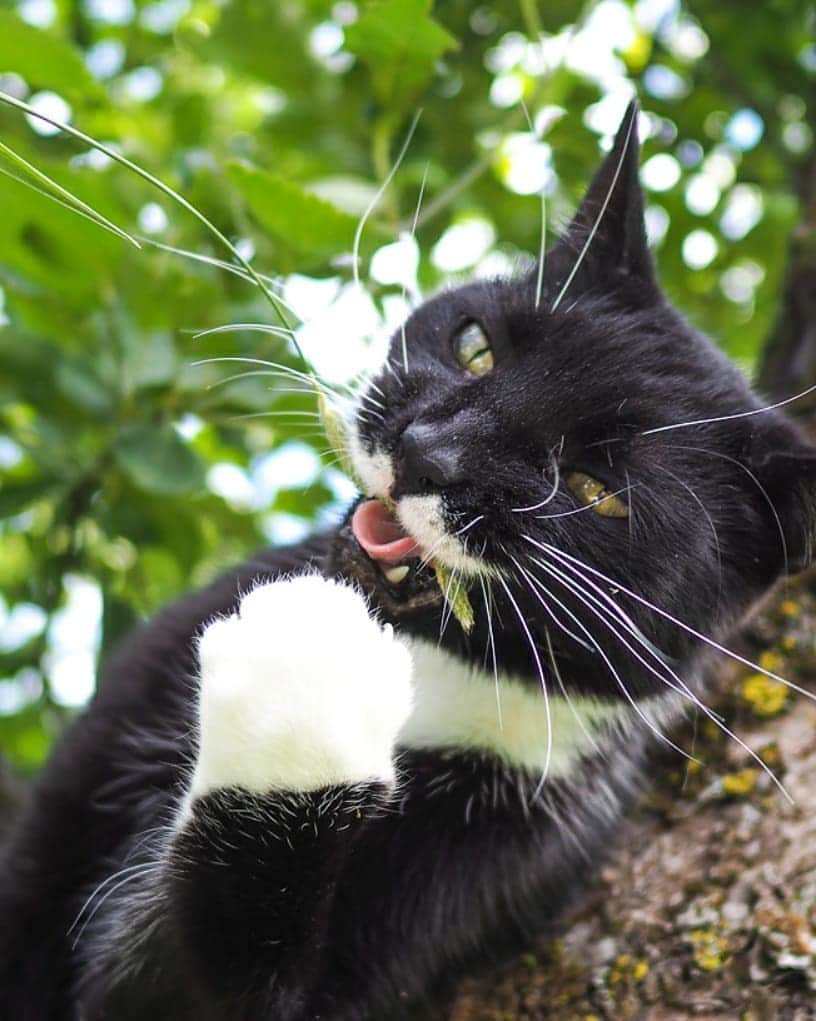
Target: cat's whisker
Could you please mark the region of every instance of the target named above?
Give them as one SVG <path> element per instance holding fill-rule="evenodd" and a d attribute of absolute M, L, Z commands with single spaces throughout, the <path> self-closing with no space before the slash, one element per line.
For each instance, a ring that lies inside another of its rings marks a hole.
<path fill-rule="evenodd" d="M 712 532 L 718 565 L 718 600 L 722 587 L 722 559 L 721 546 L 717 529 L 712 517 L 702 500 L 693 488 L 668 468 L 662 465 L 656 464 L 654 466 L 659 471 L 669 476 L 688 493 L 700 508 Z"/>
<path fill-rule="evenodd" d="M 539 593 L 533 592 L 534 597 L 541 605 L 555 626 L 568 637 L 578 645 L 591 653 L 595 652 L 594 648 L 578 635 L 562 621 L 549 604 L 543 599 Z M 519 565 L 518 561 L 505 551 L 505 553 L 514 563 L 518 571 L 523 572 L 523 568 Z M 550 594 L 544 587 L 543 591 L 547 594 Z"/>
<path fill-rule="evenodd" d="M 541 543 L 526 535 L 524 539 L 545 553 L 550 552 L 597 577 L 611 586 L 616 590 L 625 594 L 693 637 L 734 661 L 783 685 L 811 701 L 816 702 L 816 694 L 774 672 L 767 669 L 723 645 L 621 583 L 611 578 L 596 568 L 547 543 Z"/>
<path fill-rule="evenodd" d="M 131 866 L 129 870 L 122 869 L 111 878 L 118 878 L 125 870 L 130 873 L 110 887 L 96 902 L 78 931 L 72 943 L 72 950 L 76 950 L 84 932 L 107 900 L 119 889 L 135 880 L 139 880 L 157 873 L 163 862 L 151 862 L 138 866 Z M 141 871 L 135 870 L 141 867 Z"/>
<path fill-rule="evenodd" d="M 544 515 L 536 515 L 536 520 L 552 520 L 590 511 L 595 510 L 596 503 L 591 503 L 566 511 Z M 630 484 L 613 492 L 602 498 L 598 502 L 630 492 L 634 488 L 638 488 L 638 483 L 633 486 Z"/>
<path fill-rule="evenodd" d="M 594 223 L 568 276 L 552 305 L 550 311 L 555 312 L 576 275 L 585 258 L 608 207 L 625 161 L 632 135 L 637 122 L 637 117 L 635 113 L 631 118 L 612 179 L 603 202 Z"/>
<path fill-rule="evenodd" d="M 226 324 L 193 332 L 193 339 L 197 340 L 205 337 L 238 332 L 251 332 L 268 334 L 286 339 L 290 338 L 294 334 L 293 330 L 283 327 L 262 323 L 243 322 L 243 323 Z"/>
<path fill-rule="evenodd" d="M 611 675 L 636 714 L 656 736 L 661 741 L 686 758 L 691 758 L 682 748 L 665 735 L 643 711 L 626 686 L 614 665 L 590 631 L 583 623 L 551 590 L 547 589 L 548 595 L 585 635 L 597 653 L 601 656 Z M 536 590 L 533 584 L 537 579 L 514 561 L 526 580 L 531 591 L 535 596 Z"/>
<path fill-rule="evenodd" d="M 551 456 L 554 473 L 554 480 L 550 492 L 544 500 L 530 506 L 515 508 L 511 508 L 511 513 L 523 513 L 535 511 L 547 505 L 557 494 L 560 482 L 560 468 L 558 458 L 554 456 L 554 451 Z"/>
<path fill-rule="evenodd" d="M 492 618 L 492 595 L 489 582 L 486 582 L 484 576 L 480 574 L 478 578 L 484 603 L 488 635 L 488 641 L 486 645 L 483 666 L 486 670 L 488 654 L 490 655 L 493 673 L 498 725 L 500 731 L 503 731 L 503 726 L 498 665 Z"/>
<path fill-rule="evenodd" d="M 607 613 L 595 612 L 595 616 L 604 624 L 631 655 L 664 684 L 687 699 L 719 728 L 727 737 L 735 742 L 766 774 L 790 804 L 794 802 L 788 791 L 757 752 L 726 725 L 721 716 L 709 708 L 693 691 L 689 686 L 655 651 L 651 643 L 646 641 L 638 630 L 629 632 L 648 654 L 657 659 L 663 669 L 667 671 L 678 684 L 672 683 L 641 656 L 610 621 Z M 592 610 L 585 599 L 592 599 L 592 603 L 598 603 L 588 593 L 582 592 L 578 586 L 571 583 L 551 563 L 549 567 L 561 578 L 562 582 L 588 609 Z M 575 574 L 585 584 L 589 584 L 598 589 L 576 569 Z M 549 573 L 548 565 L 537 559 L 530 558 L 540 567 Z M 698 761 L 690 757 L 690 761 Z"/>
<path fill-rule="evenodd" d="M 503 577 L 499 574 L 496 579 L 504 591 L 526 637 L 535 665 L 544 699 L 547 734 L 547 740 L 544 766 L 542 771 L 541 786 L 549 774 L 553 746 L 552 718 L 546 677 L 537 646 L 519 606 Z"/>
<path fill-rule="evenodd" d="M 441 618 L 439 638 L 437 645 L 441 644 L 447 626 L 453 614 L 453 601 L 450 594 L 457 591 L 461 583 L 460 578 L 461 573 L 459 569 L 455 567 L 451 570 L 444 594 L 444 604 Z"/>
<path fill-rule="evenodd" d="M 535 297 L 535 309 L 538 310 L 542 296 L 546 247 L 546 197 L 543 188 L 540 193 L 541 209 L 541 225 L 539 251 L 538 255 Z M 535 140 L 539 141 L 539 136 L 523 97 L 520 102 L 531 134 Z"/>
<path fill-rule="evenodd" d="M 643 431 L 639 435 L 650 435 L 678 429 L 730 421 L 755 416 L 769 412 L 803 399 L 816 391 L 816 383 L 802 391 L 792 396 L 763 407 L 742 412 L 713 417 L 668 424 Z"/>
<path fill-rule="evenodd" d="M 484 514 L 480 514 L 464 526 L 452 534 L 458 537 L 466 532 L 484 519 L 485 515 Z"/>
<path fill-rule="evenodd" d="M 300 371 L 284 364 L 247 356 L 217 356 L 204 359 L 200 359 L 190 363 L 191 367 L 198 367 L 211 364 L 226 363 L 234 363 L 254 365 L 274 370 L 281 375 L 285 375 L 305 383 L 313 388 L 317 388 L 324 392 L 342 396 L 334 387 L 312 374 Z"/>
<path fill-rule="evenodd" d="M 362 289 L 359 272 L 359 251 L 365 225 L 396 174 L 406 154 L 423 111 L 419 109 L 414 117 L 402 146 L 389 172 L 367 206 L 358 222 L 353 241 L 352 256 L 352 268 L 355 288 Z"/>
<path fill-rule="evenodd" d="M 777 510 L 767 491 L 755 474 L 743 463 L 739 460 L 721 452 L 692 446 L 676 445 L 676 449 L 692 451 L 719 458 L 741 469 L 749 478 L 756 487 L 772 513 L 779 534 L 785 572 L 787 575 L 789 561 L 787 544 L 781 520 Z"/>
<path fill-rule="evenodd" d="M 160 862 L 149 863 L 141 862 L 140 863 L 125 867 L 107 877 L 98 884 L 84 902 L 71 925 L 66 931 L 66 935 L 70 935 L 76 927 L 86 910 L 93 901 L 104 889 L 104 888 L 124 874 L 136 870 L 144 869 L 148 864 L 159 865 Z"/>
<path fill-rule="evenodd" d="M 581 715 L 576 708 L 565 685 L 558 666 L 549 630 L 545 627 L 545 638 L 552 671 L 561 692 L 562 696 L 581 730 L 596 753 L 602 757 L 605 753 L 585 723 Z"/>
<path fill-rule="evenodd" d="M 357 394 L 358 399 L 373 405 L 381 410 L 386 410 L 386 406 L 372 395 L 364 391 L 362 391 Z"/>
<path fill-rule="evenodd" d="M 360 387 L 367 386 L 373 389 L 385 400 L 387 400 L 387 396 L 380 386 L 375 382 L 371 373 L 367 373 L 360 381 Z"/>
<path fill-rule="evenodd" d="M 426 163 L 424 170 L 417 201 L 413 217 L 410 234 L 411 240 L 415 240 L 418 221 L 421 209 L 425 191 L 429 165 Z M 409 370 L 406 331 L 404 319 L 400 324 L 403 366 L 406 375 Z M 403 285 L 402 292 L 403 303 L 407 303 L 407 285 Z"/>

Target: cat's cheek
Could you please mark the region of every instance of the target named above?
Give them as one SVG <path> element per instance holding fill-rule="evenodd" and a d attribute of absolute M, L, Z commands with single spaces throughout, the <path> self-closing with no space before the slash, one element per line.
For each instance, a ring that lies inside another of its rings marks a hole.
<path fill-rule="evenodd" d="M 411 657 L 404 645 L 370 616 L 364 599 L 353 589 L 313 574 L 260 586 L 243 598 L 238 614 L 211 622 L 200 639 L 199 749 L 185 806 L 213 790 L 239 788 L 256 793 L 312 791 L 331 786 L 369 782 L 394 783 L 393 755 L 396 736 L 412 708 Z"/>

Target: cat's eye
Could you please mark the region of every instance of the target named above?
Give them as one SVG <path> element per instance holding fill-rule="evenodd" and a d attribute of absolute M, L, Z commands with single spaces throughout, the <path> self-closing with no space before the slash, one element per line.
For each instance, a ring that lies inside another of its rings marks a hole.
<path fill-rule="evenodd" d="M 473 375 L 480 376 L 488 373 L 494 368 L 494 356 L 486 333 L 478 323 L 472 322 L 462 328 L 455 338 L 454 343 L 455 354 L 460 366 Z"/>
<path fill-rule="evenodd" d="M 592 477 L 582 472 L 572 472 L 566 478 L 566 485 L 581 504 L 592 507 L 595 512 L 605 517 L 625 518 L 629 516 L 629 506 L 615 494 L 608 491 L 604 484 Z"/>

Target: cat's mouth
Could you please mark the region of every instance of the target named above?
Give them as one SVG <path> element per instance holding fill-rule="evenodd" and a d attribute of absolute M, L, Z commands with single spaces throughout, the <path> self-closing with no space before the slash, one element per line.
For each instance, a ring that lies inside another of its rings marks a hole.
<path fill-rule="evenodd" d="M 419 544 L 380 500 L 370 499 L 360 503 L 352 516 L 351 527 L 354 537 L 370 559 L 379 566 L 385 578 L 393 585 L 399 585 L 405 581 L 421 556 Z"/>
<path fill-rule="evenodd" d="M 439 605 L 443 598 L 432 567 L 423 559 L 420 545 L 378 500 L 363 500 L 340 530 L 334 552 L 334 566 L 341 574 L 356 580 L 384 611 L 397 617 Z"/>

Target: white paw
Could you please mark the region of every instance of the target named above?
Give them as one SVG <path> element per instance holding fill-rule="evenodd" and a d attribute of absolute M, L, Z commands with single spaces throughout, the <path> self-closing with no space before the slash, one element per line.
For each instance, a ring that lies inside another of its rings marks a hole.
<path fill-rule="evenodd" d="M 191 787 L 192 798 L 220 788 L 236 786 L 260 793 L 274 789 L 305 791 L 325 786 L 375 780 L 393 782 L 393 749 L 397 733 L 412 709 L 411 655 L 388 626 L 382 627 L 369 615 L 364 599 L 353 589 L 313 574 L 259 586 L 242 599 L 238 614 L 211 622 L 199 640 L 200 678 L 200 747 Z"/>

